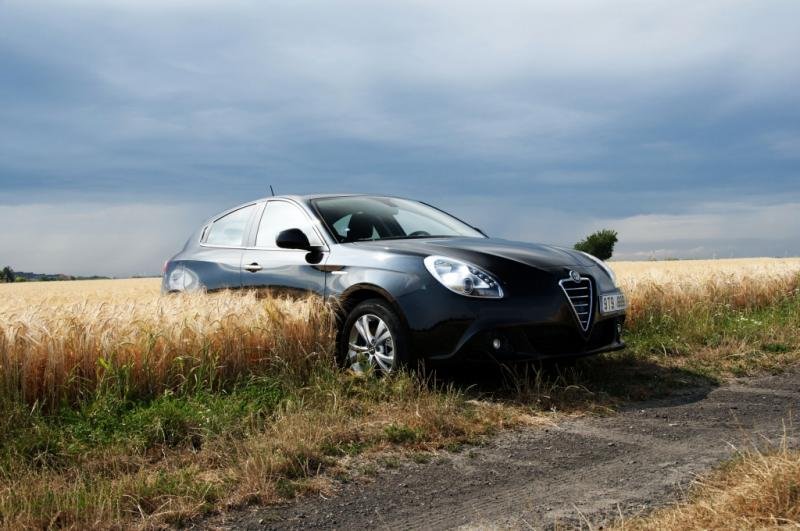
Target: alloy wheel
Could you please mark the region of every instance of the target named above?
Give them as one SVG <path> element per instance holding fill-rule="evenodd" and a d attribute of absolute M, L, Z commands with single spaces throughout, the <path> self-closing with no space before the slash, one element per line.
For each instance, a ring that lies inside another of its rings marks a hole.
<path fill-rule="evenodd" d="M 350 368 L 357 372 L 364 372 L 369 367 L 385 373 L 391 372 L 395 363 L 395 350 L 394 339 L 388 326 L 381 318 L 374 314 L 367 313 L 355 320 L 349 332 L 348 343 L 347 362 Z"/>

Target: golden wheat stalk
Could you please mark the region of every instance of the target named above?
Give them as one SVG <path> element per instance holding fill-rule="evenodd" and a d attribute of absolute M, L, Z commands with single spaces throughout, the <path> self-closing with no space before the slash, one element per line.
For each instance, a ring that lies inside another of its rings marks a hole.
<path fill-rule="evenodd" d="M 154 295 L 134 301 L 124 300 L 117 302 L 84 300 L 54 305 L 45 299 L 24 308 L 19 300 L 14 306 L 8 300 L 0 311 L 0 377 L 4 397 L 51 405 L 77 399 L 82 394 L 111 386 L 128 396 L 145 396 L 164 390 L 196 385 L 214 386 L 232 381 L 242 374 L 257 373 L 278 366 L 300 371 L 308 367 L 314 354 L 329 354 L 333 335 L 332 319 L 319 300 L 258 299 L 253 293 L 227 293 L 209 295 L 193 294 L 164 297 Z"/>

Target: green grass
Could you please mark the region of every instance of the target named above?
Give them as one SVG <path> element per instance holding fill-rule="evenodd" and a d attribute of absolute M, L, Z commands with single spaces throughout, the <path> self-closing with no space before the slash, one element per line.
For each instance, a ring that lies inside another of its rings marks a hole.
<path fill-rule="evenodd" d="M 784 370 L 800 361 L 800 296 L 794 295 L 761 308 L 745 310 L 699 307 L 684 315 L 650 314 L 627 329 L 628 350 L 580 361 L 570 368 L 481 370 L 423 376 L 399 374 L 390 378 L 363 378 L 347 375 L 322 362 L 302 378 L 277 372 L 243 379 L 224 387 L 194 387 L 180 393 L 166 392 L 147 398 L 132 398 L 122 386 L 107 386 L 75 405 L 47 411 L 13 402 L 0 404 L 0 526 L 7 528 L 61 526 L 91 527 L 139 523 L 143 525 L 179 524 L 212 511 L 253 502 L 263 503 L 325 488 L 326 477 L 349 477 L 346 461 L 359 455 L 378 453 L 384 466 L 397 466 L 398 448 L 414 462 L 425 463 L 436 449 L 459 450 L 530 415 L 553 415 L 561 411 L 609 413 L 617 403 L 666 395 L 682 388 L 719 385 L 726 377 Z M 375 468 L 358 460 L 363 471 Z"/>
<path fill-rule="evenodd" d="M 200 392 L 182 396 L 166 393 L 151 400 L 125 400 L 111 393 L 101 395 L 77 409 L 64 407 L 52 414 L 45 414 L 35 409 L 31 410 L 19 404 L 6 404 L 2 416 L 0 442 L 0 463 L 4 471 L 10 464 L 23 460 L 47 466 L 70 466 L 88 453 L 116 447 L 132 452 L 145 452 L 158 447 L 199 449 L 205 441 L 222 433 L 232 436 L 242 437 L 254 432 L 269 419 L 270 414 L 287 395 L 278 382 L 261 378 L 250 380 L 223 393 Z"/>
<path fill-rule="evenodd" d="M 416 442 L 424 438 L 424 434 L 405 425 L 392 423 L 384 428 L 384 431 L 388 440 L 395 444 L 407 444 Z"/>

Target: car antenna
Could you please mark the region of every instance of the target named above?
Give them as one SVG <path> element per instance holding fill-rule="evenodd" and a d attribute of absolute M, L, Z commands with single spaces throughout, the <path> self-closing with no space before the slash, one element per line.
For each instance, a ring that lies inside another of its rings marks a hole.
<path fill-rule="evenodd" d="M 270 186 L 270 191 L 272 196 L 273 196 L 274 198 L 275 194 L 274 190 L 271 184 Z"/>

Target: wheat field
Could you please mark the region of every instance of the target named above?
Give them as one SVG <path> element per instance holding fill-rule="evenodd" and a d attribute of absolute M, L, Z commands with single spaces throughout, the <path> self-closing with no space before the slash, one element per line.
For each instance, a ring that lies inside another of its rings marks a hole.
<path fill-rule="evenodd" d="M 260 299 L 249 293 L 195 294 L 163 297 L 159 293 L 159 279 L 134 279 L 0 284 L 0 397 L 46 406 L 76 401 L 101 387 L 114 386 L 127 396 L 149 396 L 167 389 L 181 389 L 191 385 L 220 386 L 245 373 L 255 373 L 275 366 L 301 372 L 322 359 L 331 360 L 334 334 L 332 314 L 317 300 Z M 800 259 L 741 259 L 721 260 L 649 262 L 610 262 L 630 302 L 628 326 L 635 327 L 638 320 L 654 313 L 677 312 L 700 306 L 756 307 L 797 292 L 800 285 Z"/>
<path fill-rule="evenodd" d="M 160 296 L 158 279 L 137 279 L 8 284 L 0 285 L 0 393 L 3 397 L 46 406 L 75 401 L 103 386 L 114 386 L 127 397 L 151 396 L 165 390 L 185 390 L 189 387 L 215 388 L 248 373 L 259 373 L 276 366 L 298 372 L 308 370 L 321 356 L 329 353 L 334 338 L 331 314 L 316 300 L 259 299 L 253 293 L 183 294 L 176 296 Z"/>
<path fill-rule="evenodd" d="M 740 259 L 631 262 L 609 262 L 618 277 L 618 283 L 629 299 L 628 320 L 633 324 L 644 315 L 648 313 L 678 312 L 699 306 L 728 306 L 732 308 L 744 308 L 764 306 L 779 297 L 796 292 L 800 283 L 800 258 L 748 258 Z"/>

